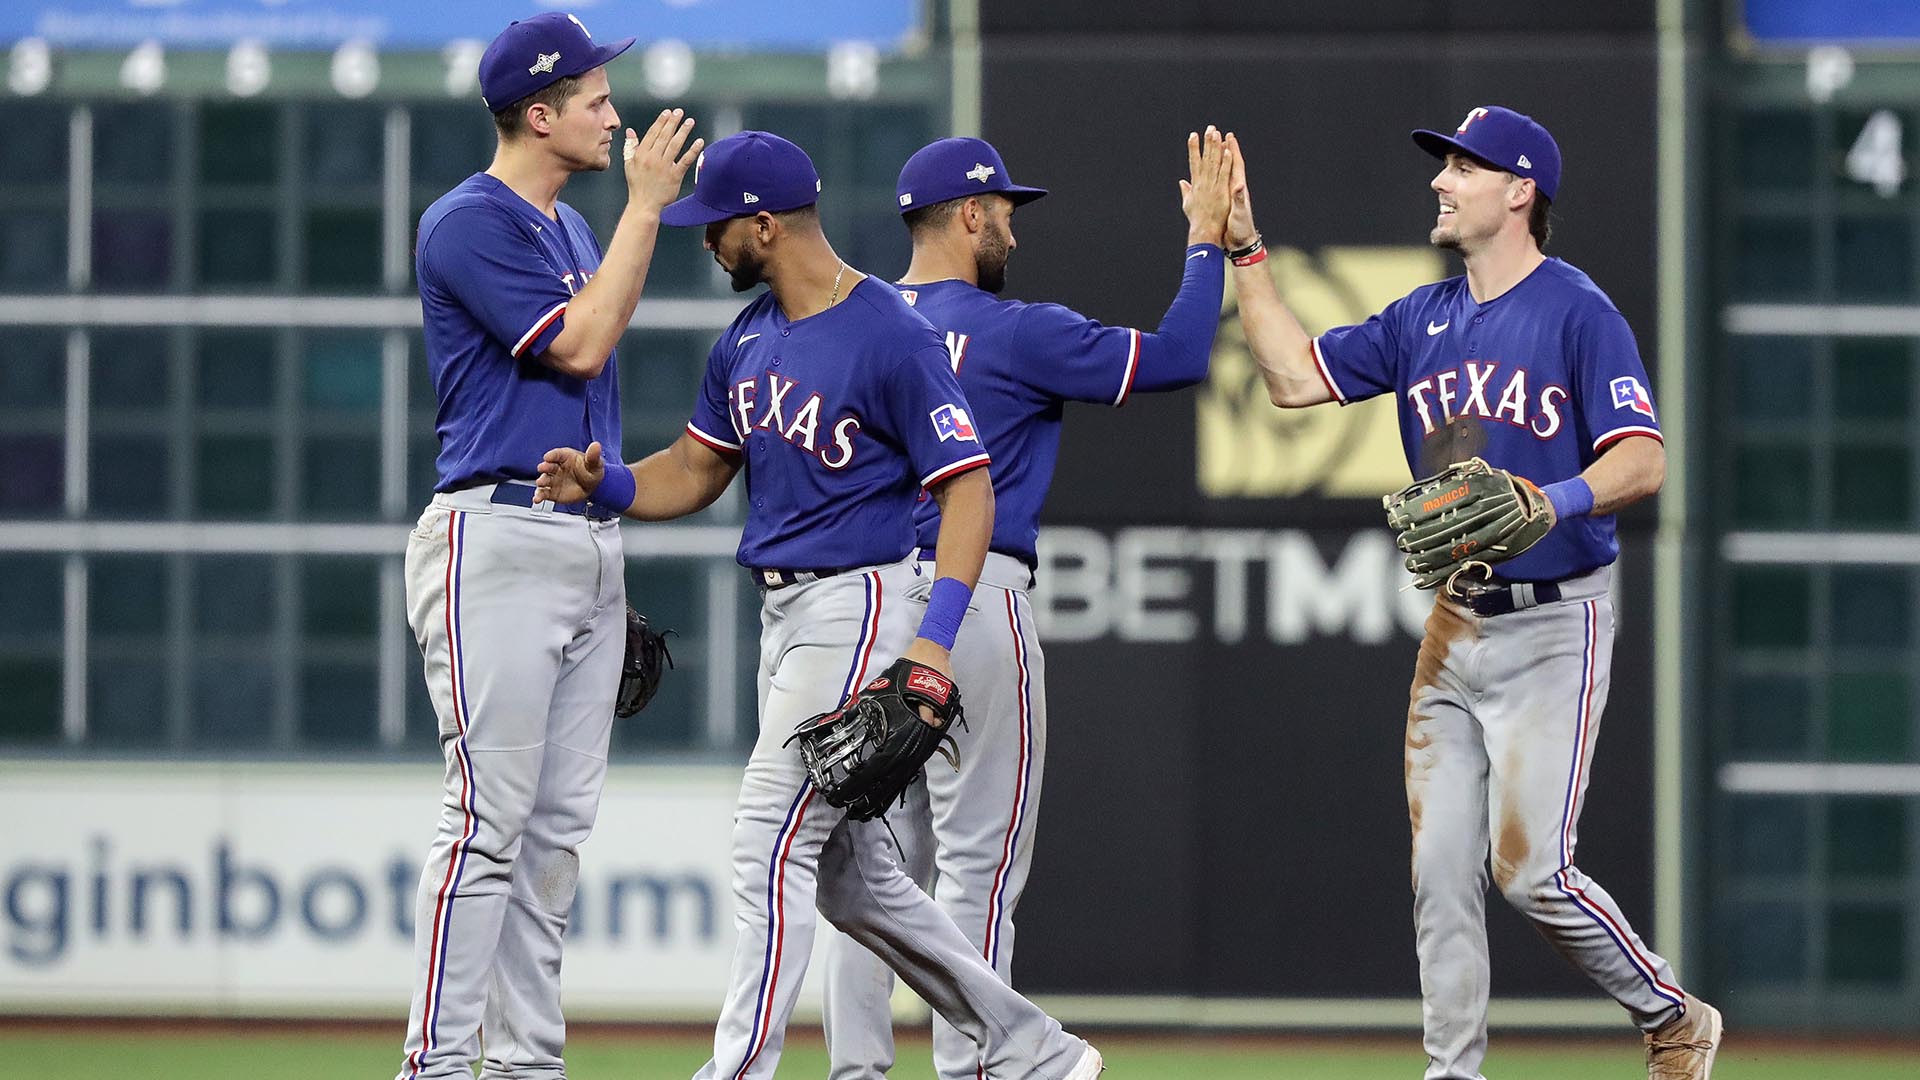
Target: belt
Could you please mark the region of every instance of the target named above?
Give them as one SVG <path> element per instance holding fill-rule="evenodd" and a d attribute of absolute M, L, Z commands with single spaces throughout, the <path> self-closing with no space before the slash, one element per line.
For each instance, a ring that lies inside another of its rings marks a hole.
<path fill-rule="evenodd" d="M 847 572 L 849 568 L 821 569 L 817 570 L 788 570 L 749 568 L 747 572 L 756 585 L 766 589 L 778 589 L 797 584 L 809 583 Z"/>
<path fill-rule="evenodd" d="M 1496 584 L 1464 594 L 1453 594 L 1456 600 L 1474 614 L 1481 617 L 1492 617 L 1559 601 L 1563 595 L 1559 582 L 1516 582 Z"/>
<path fill-rule="evenodd" d="M 533 485 L 503 481 L 496 484 L 489 498 L 490 503 L 533 508 L 536 489 Z M 619 515 L 600 507 L 584 502 L 574 503 L 549 503 L 554 512 L 580 516 L 596 521 L 608 521 L 616 519 Z"/>

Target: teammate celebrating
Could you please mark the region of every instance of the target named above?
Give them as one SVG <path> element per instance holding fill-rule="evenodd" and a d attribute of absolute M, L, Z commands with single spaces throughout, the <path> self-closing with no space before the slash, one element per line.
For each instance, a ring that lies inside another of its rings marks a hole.
<path fill-rule="evenodd" d="M 609 168 L 611 136 L 620 127 L 603 66 L 634 40 L 598 46 L 574 17 L 551 12 L 509 25 L 486 49 L 478 74 L 500 136 L 494 162 L 434 203 L 421 218 L 415 252 L 426 350 L 438 403 L 437 493 L 412 532 L 405 561 L 409 621 L 420 645 L 446 762 L 443 811 L 421 878 L 415 917 L 416 980 L 400 1078 L 469 1076 L 485 1025 L 485 1076 L 556 1076 L 562 1072 L 561 943 L 577 881 L 577 852 L 596 816 L 626 640 L 621 536 L 614 515 L 582 504 L 534 505 L 534 481 L 543 450 L 558 442 L 621 444 L 615 344 L 635 309 L 654 248 L 661 208 L 673 199 L 700 143 L 682 150 L 693 124 L 677 110 L 661 113 L 641 140 L 626 132 L 627 205 L 605 256 L 581 215 L 556 199 L 572 173 Z"/>
<path fill-rule="evenodd" d="M 1608 893 L 1573 865 L 1576 829 L 1609 680 L 1614 621 L 1609 589 L 1618 549 L 1613 512 L 1660 490 L 1666 460 L 1643 365 L 1629 326 L 1610 300 L 1582 271 L 1542 253 L 1562 165 L 1556 141 L 1533 119 L 1498 106 L 1472 109 L 1453 134 L 1414 131 L 1414 142 L 1445 163 L 1430 184 L 1440 203 L 1430 242 L 1461 254 L 1467 274 L 1416 290 L 1364 323 L 1309 337 L 1277 296 L 1253 220 L 1238 140 L 1228 136 L 1234 174 L 1233 211 L 1226 229 L 1247 340 L 1276 406 L 1296 407 L 1396 394 L 1406 459 L 1419 476 L 1474 455 L 1543 487 L 1556 523 L 1537 544 L 1498 566 L 1498 576 L 1456 575 L 1442 586 L 1426 628 L 1411 689 L 1405 749 L 1416 926 L 1429 1080 L 1478 1078 L 1485 1051 L 1489 978 L 1483 902 L 1489 853 L 1494 883 L 1556 949 L 1623 1005 L 1645 1034 L 1650 1078 L 1669 1080 L 1708 1078 L 1723 1028 L 1719 1012 L 1681 989 L 1667 962 L 1646 947 Z"/>
<path fill-rule="evenodd" d="M 584 498 L 644 521 L 677 518 L 708 506 L 744 467 L 750 503 L 738 557 L 763 592 L 759 696 L 761 733 L 744 775 L 732 840 L 738 941 L 729 991 L 701 1080 L 772 1077 L 812 945 L 815 910 L 889 961 L 912 987 L 980 1047 L 994 1076 L 1092 1080 L 1103 1068 L 1099 1053 L 1003 984 L 949 917 L 898 868 L 884 822 L 852 820 L 820 798 L 789 738 L 797 723 L 840 705 L 898 654 L 950 674 L 948 655 L 972 597 L 993 528 L 993 491 L 981 442 L 938 335 L 890 289 L 840 261 L 821 231 L 816 205 L 819 179 L 803 150 L 778 136 L 750 130 L 716 142 L 700 160 L 693 192 L 662 213 L 667 225 L 705 225 L 707 246 L 741 292 L 764 282 L 771 290 L 750 303 L 715 343 L 687 431 L 669 447 L 628 468 L 591 447 L 550 451 L 541 467 L 541 497 L 563 502 Z M 931 575 L 913 560 L 912 503 L 924 489 L 945 512 Z M 916 584 L 930 588 L 924 609 L 904 602 Z"/>
<path fill-rule="evenodd" d="M 1102 325 L 1061 306 L 999 299 L 1014 241 L 1010 222 L 1016 207 L 1044 196 L 1044 189 L 1014 185 L 996 148 L 978 138 L 944 138 L 914 153 L 899 174 L 897 200 L 913 241 L 913 260 L 898 289 L 946 338 L 948 360 L 974 409 L 975 424 L 996 455 L 992 475 L 996 515 L 976 601 L 981 615 L 966 621 L 951 656 L 957 683 L 965 689 L 969 735 L 958 770 L 931 769 L 909 812 L 892 817 L 906 863 L 1003 979 L 1010 979 L 1014 939 L 1013 916 L 1028 877 L 1039 813 L 1047 724 L 1044 665 L 1030 601 L 1041 507 L 1053 477 L 1066 401 L 1123 405 L 1132 392 L 1181 389 L 1205 380 L 1225 275 L 1221 241 L 1228 210 L 1230 172 L 1222 136 L 1212 127 L 1188 138 L 1189 180 L 1181 183 L 1188 233 L 1182 285 L 1155 333 Z M 893 1064 L 889 971 L 871 952 L 838 935 L 829 944 L 826 1020 L 834 1080 L 883 1077 Z M 934 1058 L 941 1078 L 970 1080 L 989 1073 L 974 1043 L 950 1023 L 934 1018 Z M 934 502 L 921 501 L 914 516 L 923 561 L 944 553 L 939 533 L 945 519 Z"/>

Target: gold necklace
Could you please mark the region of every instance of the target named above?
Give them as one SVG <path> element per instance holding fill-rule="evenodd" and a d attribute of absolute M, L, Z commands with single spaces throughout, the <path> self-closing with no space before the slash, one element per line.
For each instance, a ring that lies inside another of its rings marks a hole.
<path fill-rule="evenodd" d="M 828 308 L 832 307 L 837 301 L 842 279 L 847 265 L 841 260 L 839 266 L 829 301 Z"/>

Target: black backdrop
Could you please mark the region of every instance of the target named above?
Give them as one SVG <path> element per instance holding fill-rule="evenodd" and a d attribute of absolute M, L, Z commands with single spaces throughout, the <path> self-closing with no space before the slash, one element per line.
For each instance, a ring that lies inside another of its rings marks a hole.
<path fill-rule="evenodd" d="M 1412 127 L 1451 127 L 1473 105 L 1502 102 L 1537 116 L 1557 135 L 1566 163 L 1550 250 L 1590 272 L 1629 317 L 1653 372 L 1655 64 L 1651 5 L 1487 4 L 1417 0 L 1347 5 L 986 1 L 984 134 L 1000 148 L 1016 181 L 1051 187 L 1052 196 L 1020 212 L 1009 294 L 1063 302 L 1104 321 L 1152 327 L 1178 284 L 1185 233 L 1176 194 L 1186 132 L 1210 122 L 1238 132 L 1247 150 L 1256 209 L 1269 242 L 1299 247 L 1420 244 L 1433 217 L 1432 162 L 1406 138 Z M 1401 631 L 1373 644 L 1336 629 L 1284 645 L 1256 632 L 1239 641 L 1124 642 L 1112 635 L 1047 643 L 1051 746 L 1033 882 L 1020 912 L 1018 983 L 1031 991 L 1309 997 L 1415 995 L 1401 746 L 1415 638 Z M 1356 535 L 1377 529 L 1377 501 L 1357 498 L 1208 498 L 1196 484 L 1194 396 L 1137 397 L 1123 411 L 1075 408 L 1045 524 L 1087 527 L 1110 537 L 1140 525 L 1304 530 L 1332 560 Z M 1623 519 L 1623 599 L 1613 685 L 1581 832 L 1580 864 L 1607 885 L 1644 932 L 1651 930 L 1650 514 Z M 1496 896 L 1489 903 L 1496 994 L 1591 993 Z M 1207 624 L 1213 595 L 1206 563 L 1193 562 L 1195 613 Z"/>

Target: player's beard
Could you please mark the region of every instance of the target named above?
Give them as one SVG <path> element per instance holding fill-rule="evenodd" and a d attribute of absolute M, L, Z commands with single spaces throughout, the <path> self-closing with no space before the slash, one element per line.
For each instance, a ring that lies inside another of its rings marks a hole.
<path fill-rule="evenodd" d="M 746 292 L 761 284 L 765 279 L 764 265 L 760 252 L 750 244 L 743 244 L 735 263 L 728 271 L 732 288 L 736 292 Z"/>
<path fill-rule="evenodd" d="M 976 251 L 976 281 L 980 289 L 998 295 L 1005 287 L 1006 268 L 1009 260 L 1011 247 L 1007 233 L 995 223 L 989 221 L 984 229 Z"/>

